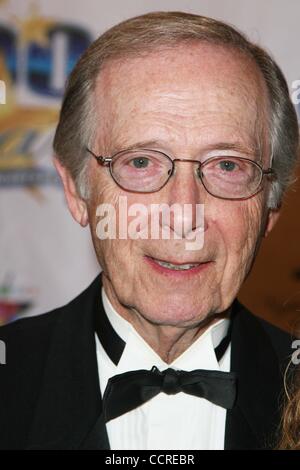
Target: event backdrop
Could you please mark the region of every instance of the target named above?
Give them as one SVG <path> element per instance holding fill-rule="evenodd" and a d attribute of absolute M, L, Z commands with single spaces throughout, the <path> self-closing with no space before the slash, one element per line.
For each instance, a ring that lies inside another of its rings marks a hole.
<path fill-rule="evenodd" d="M 233 24 L 270 51 L 284 71 L 296 106 L 300 87 L 299 34 L 300 4 L 299 0 L 251 0 L 192 0 L 188 1 L 146 0 L 54 0 L 50 1 L 2 0 L 0 4 L 0 293 L 0 324 L 10 321 L 21 315 L 32 315 L 44 312 L 65 303 L 86 287 L 100 269 L 93 254 L 89 230 L 80 228 L 72 219 L 67 210 L 61 185 L 52 165 L 52 142 L 65 82 L 76 61 L 92 40 L 113 24 L 132 16 L 155 10 L 182 10 L 215 17 Z M 299 297 L 300 262 L 299 235 L 299 195 L 292 193 L 290 207 L 275 236 L 275 253 L 267 251 L 259 260 L 259 272 L 251 277 L 242 295 L 246 302 L 258 309 L 258 313 L 279 324 L 284 301 L 293 298 L 290 315 L 297 316 L 300 303 L 294 299 L 294 294 Z M 277 286 L 285 279 L 290 278 L 292 272 L 293 280 L 276 300 Z M 279 260 L 287 240 L 289 245 L 291 262 L 283 263 Z M 268 268 L 276 276 L 268 284 Z"/>

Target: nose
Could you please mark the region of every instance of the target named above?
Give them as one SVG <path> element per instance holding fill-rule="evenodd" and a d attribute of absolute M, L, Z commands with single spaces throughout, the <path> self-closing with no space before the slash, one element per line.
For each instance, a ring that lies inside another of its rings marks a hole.
<path fill-rule="evenodd" d="M 171 211 L 170 218 L 170 227 L 173 232 L 179 236 L 181 235 L 187 239 L 192 232 L 205 230 L 204 203 L 206 199 L 207 193 L 199 176 L 200 166 L 197 160 L 176 159 L 174 162 L 175 167 L 172 175 L 165 188 L 167 193 L 168 205 L 175 209 Z"/>

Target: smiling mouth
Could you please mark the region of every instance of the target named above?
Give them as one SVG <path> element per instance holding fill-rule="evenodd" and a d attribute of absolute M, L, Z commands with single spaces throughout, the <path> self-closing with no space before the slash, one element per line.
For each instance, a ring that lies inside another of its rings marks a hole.
<path fill-rule="evenodd" d="M 146 259 L 153 265 L 161 268 L 166 271 L 180 271 L 182 272 L 197 271 L 202 268 L 206 265 L 210 263 L 208 262 L 196 262 L 184 263 L 172 262 L 155 258 L 146 255 Z"/>
<path fill-rule="evenodd" d="M 161 266 L 172 270 L 189 270 L 196 267 L 200 265 L 200 263 L 196 263 L 178 264 L 174 264 L 167 262 L 155 259 L 154 260 L 155 262 Z"/>

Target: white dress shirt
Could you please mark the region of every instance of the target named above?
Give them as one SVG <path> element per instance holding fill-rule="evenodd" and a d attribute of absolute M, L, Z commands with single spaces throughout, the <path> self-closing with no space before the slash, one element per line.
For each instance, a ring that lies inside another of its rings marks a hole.
<path fill-rule="evenodd" d="M 160 393 L 149 401 L 129 412 L 106 423 L 111 450 L 203 450 L 224 450 L 226 410 L 204 399 L 180 392 L 174 396 Z M 165 363 L 126 320 L 118 314 L 111 304 L 102 287 L 102 298 L 105 311 L 110 322 L 116 332 L 126 344 L 123 353 L 117 366 L 109 359 L 96 334 L 97 357 L 101 392 L 103 396 L 109 378 L 115 375 L 133 370 L 144 369 L 150 370 L 154 365 L 160 370 L 171 368 L 189 371 L 196 369 L 218 370 L 228 372 L 230 368 L 230 344 L 219 363 L 214 350 L 226 335 L 229 324 L 229 319 L 222 319 L 207 329 L 192 345 L 170 364 Z"/>

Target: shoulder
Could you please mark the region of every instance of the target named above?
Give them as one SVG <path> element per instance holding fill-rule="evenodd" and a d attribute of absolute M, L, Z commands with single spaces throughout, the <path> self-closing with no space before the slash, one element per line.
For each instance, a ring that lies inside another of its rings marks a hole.
<path fill-rule="evenodd" d="M 63 307 L 48 313 L 32 317 L 21 319 L 7 325 L 0 327 L 0 340 L 3 341 L 5 348 L 5 366 L 1 368 L 1 372 L 9 373 L 13 371 L 15 375 L 20 371 L 25 370 L 32 365 L 36 368 L 38 364 L 46 353 L 52 333 L 60 313 L 64 311 Z"/>
<path fill-rule="evenodd" d="M 0 366 L 0 417 L 1 427 L 4 434 L 0 441 L 0 448 L 23 448 L 30 428 L 39 397 L 47 367 L 56 367 L 57 364 L 67 360 L 72 353 L 72 346 L 76 347 L 80 337 L 84 335 L 83 332 L 88 310 L 92 311 L 92 307 L 95 296 L 99 294 L 99 277 L 90 286 L 72 301 L 61 307 L 41 315 L 18 320 L 13 323 L 0 327 L 0 340 L 5 344 L 6 358 L 6 363 Z"/>
<path fill-rule="evenodd" d="M 279 362 L 286 362 L 290 357 L 292 353 L 292 346 L 293 338 L 291 334 L 268 322 L 262 318 L 248 310 L 248 309 L 237 300 L 234 302 L 234 313 L 236 317 L 235 323 L 242 334 L 246 335 L 251 338 L 254 346 L 259 339 L 263 339 L 273 350 L 277 357 Z"/>
<path fill-rule="evenodd" d="M 85 290 L 69 303 L 52 311 L 37 316 L 20 319 L 10 324 L 0 327 L 0 339 L 5 346 L 6 356 L 6 364 L 0 367 L 1 374 L 3 373 L 7 374 L 11 373 L 15 376 L 18 372 L 23 375 L 27 369 L 30 373 L 30 377 L 34 376 L 34 371 L 39 369 L 43 364 L 46 359 L 50 345 L 56 340 L 58 332 L 60 338 L 73 335 L 76 338 L 81 332 L 83 323 L 87 316 L 87 312 L 92 312 L 95 300 L 99 295 L 99 290 L 101 285 L 100 276 L 98 276 Z"/>
<path fill-rule="evenodd" d="M 93 302 L 93 298 L 95 294 L 95 288 L 99 289 L 99 276 L 88 287 L 75 298 L 68 303 L 60 307 L 53 310 L 36 316 L 23 318 L 17 320 L 9 324 L 0 327 L 0 339 L 6 344 L 7 350 L 7 363 L 9 363 L 9 358 L 13 359 L 13 352 L 17 353 L 19 362 L 21 354 L 22 349 L 26 357 L 32 351 L 37 352 L 47 348 L 47 343 L 50 339 L 55 329 L 66 322 L 71 321 L 74 323 L 78 317 L 82 314 L 83 306 L 88 307 L 90 302 Z M 10 343 L 15 346 L 10 348 Z"/>

